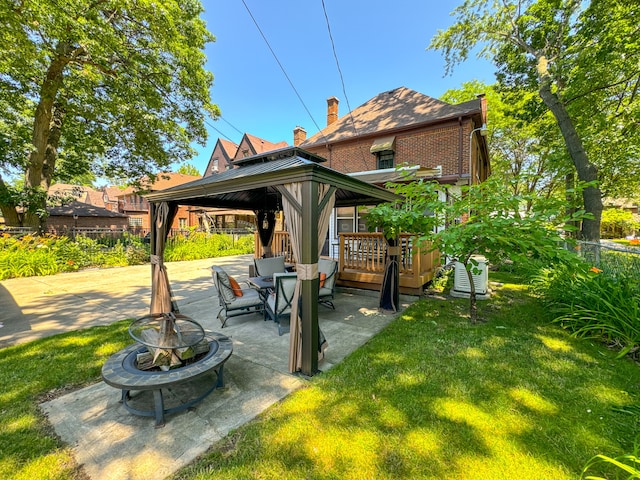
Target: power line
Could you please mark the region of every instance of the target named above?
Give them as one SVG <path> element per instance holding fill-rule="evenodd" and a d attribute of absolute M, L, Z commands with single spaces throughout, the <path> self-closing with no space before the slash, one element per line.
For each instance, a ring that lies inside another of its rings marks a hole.
<path fill-rule="evenodd" d="M 255 25 L 281 70 L 307 113 L 316 127 L 323 137 L 328 143 L 328 141 L 322 132 L 316 121 L 307 107 L 286 71 L 275 53 L 248 6 L 244 0 L 242 2 Z"/>
<path fill-rule="evenodd" d="M 338 58 L 327 12 L 324 0 L 321 0 L 323 10 L 328 31 L 328 33 L 331 45 L 339 76 L 341 81 L 342 89 L 343 94 L 349 111 L 349 116 L 354 131 L 355 137 L 358 137 L 359 135 L 352 113 L 349 100 L 347 95 L 346 90 L 344 79 Z M 362 146 L 358 149 L 360 150 L 365 168 L 368 169 L 368 165 L 366 159 L 362 150 Z"/>
<path fill-rule="evenodd" d="M 244 135 L 244 132 L 240 130 L 232 124 L 222 116 L 218 117 L 220 118 L 226 123 L 234 129 L 239 133 L 242 135 Z"/>
<path fill-rule="evenodd" d="M 220 135 L 232 142 L 234 141 L 228 136 L 221 131 L 207 120 L 205 119 L 204 121 L 206 125 L 207 125 L 216 131 Z"/>

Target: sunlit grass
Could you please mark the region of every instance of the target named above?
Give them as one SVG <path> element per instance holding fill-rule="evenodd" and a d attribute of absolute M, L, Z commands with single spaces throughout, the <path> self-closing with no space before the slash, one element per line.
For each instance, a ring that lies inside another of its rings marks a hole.
<path fill-rule="evenodd" d="M 640 427 L 639 417 L 619 411 L 630 405 L 639 405 L 640 368 L 628 359 L 615 360 L 615 354 L 596 342 L 574 338 L 545 319 L 543 308 L 522 285 L 503 275 L 491 300 L 480 302 L 480 315 L 485 323 L 469 324 L 465 299 L 422 300 L 403 312 L 386 329 L 331 370 L 312 379 L 308 386 L 267 410 L 260 418 L 234 431 L 194 463 L 174 476 L 181 479 L 364 479 L 576 479 L 587 461 L 598 453 L 615 457 L 632 450 L 635 435 Z M 99 327 L 0 350 L 0 478 L 37 480 L 46 478 L 73 479 L 83 478 L 68 446 L 60 443 L 37 406 L 43 399 L 98 380 L 104 360 L 130 342 L 126 321 L 107 327 Z"/>
<path fill-rule="evenodd" d="M 70 447 L 62 444 L 53 433 L 50 426 L 37 406 L 48 395 L 78 387 L 99 379 L 101 367 L 109 356 L 130 343 L 127 329 L 129 322 L 124 321 L 105 327 L 96 327 L 80 332 L 68 333 L 21 345 L 0 350 L 0 478 L 33 480 L 46 479 L 76 479 L 78 467 L 74 461 Z"/>
<path fill-rule="evenodd" d="M 640 384 L 640 370 L 632 361 L 615 359 L 614 354 L 602 346 L 574 338 L 545 320 L 542 307 L 519 285 L 505 282 L 491 299 L 480 306 L 484 324 L 469 325 L 465 300 L 424 300 L 407 309 L 391 326 L 332 370 L 313 379 L 310 387 L 298 392 L 266 412 L 259 420 L 236 431 L 196 462 L 174 476 L 181 479 L 289 478 L 464 479 L 577 479 L 584 465 L 596 452 L 621 453 L 632 447 L 639 418 L 615 412 L 614 407 L 639 403 L 637 391 L 630 386 Z"/>

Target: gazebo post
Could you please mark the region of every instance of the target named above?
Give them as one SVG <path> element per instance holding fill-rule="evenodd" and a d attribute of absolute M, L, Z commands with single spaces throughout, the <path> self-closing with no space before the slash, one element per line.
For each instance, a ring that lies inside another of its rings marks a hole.
<path fill-rule="evenodd" d="M 301 293 L 302 347 L 302 363 L 301 370 L 304 375 L 310 376 L 316 373 L 318 369 L 318 296 L 319 281 L 317 277 L 312 279 L 303 279 L 301 283 Z M 318 223 L 319 219 L 318 204 L 319 189 L 317 181 L 304 181 L 302 185 L 302 198 L 301 263 L 309 265 L 318 263 Z"/>

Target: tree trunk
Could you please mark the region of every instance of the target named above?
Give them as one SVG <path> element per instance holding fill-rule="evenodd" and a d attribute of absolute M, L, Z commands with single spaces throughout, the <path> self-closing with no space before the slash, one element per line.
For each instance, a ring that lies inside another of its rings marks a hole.
<path fill-rule="evenodd" d="M 470 288 L 469 305 L 470 322 L 473 324 L 476 324 L 478 320 L 477 301 L 475 286 L 472 269 L 472 266 L 469 266 L 470 258 L 469 256 L 464 264 L 468 279 Z"/>
<path fill-rule="evenodd" d="M 551 90 L 552 79 L 548 71 L 546 58 L 540 57 L 538 64 L 538 71 L 540 82 L 539 95 L 554 116 L 564 139 L 570 156 L 576 169 L 579 180 L 583 182 L 596 182 L 598 178 L 597 168 L 589 160 L 587 154 L 564 103 L 559 99 L 558 95 Z M 582 236 L 583 240 L 599 242 L 600 236 L 600 225 L 603 206 L 600 189 L 595 186 L 589 186 L 582 191 L 585 212 L 593 214 L 593 219 L 585 219 L 582 223 Z"/>
<path fill-rule="evenodd" d="M 11 198 L 11 193 L 4 182 L 2 178 L 0 178 L 0 201 L 0 211 L 4 219 L 5 225 L 10 226 L 21 226 L 21 217 L 17 211 L 15 203 Z"/>
<path fill-rule="evenodd" d="M 33 149 L 30 153 L 25 174 L 25 189 L 30 190 L 35 189 L 39 193 L 34 197 L 33 202 L 25 212 L 22 222 L 24 226 L 30 226 L 42 230 L 46 216 L 46 197 L 54 172 L 64 113 L 56 99 L 63 83 L 64 68 L 68 65 L 72 47 L 64 42 L 56 47 L 56 55 L 51 62 L 41 86 L 38 105 L 35 112 L 32 136 Z"/>

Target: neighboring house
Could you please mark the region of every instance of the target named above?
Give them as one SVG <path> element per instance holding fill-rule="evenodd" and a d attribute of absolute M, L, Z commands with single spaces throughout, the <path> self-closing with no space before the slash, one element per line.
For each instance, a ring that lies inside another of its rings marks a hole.
<path fill-rule="evenodd" d="M 129 217 L 129 226 L 133 229 L 145 232 L 149 231 L 150 227 L 149 210 L 149 204 L 143 195 L 150 192 L 162 190 L 198 179 L 202 177 L 189 175 L 178 173 L 160 173 L 152 183 L 147 179 L 141 180 L 141 186 L 138 190 L 131 187 L 113 193 L 117 199 L 117 211 L 126 215 Z M 200 227 L 202 223 L 200 217 L 196 211 L 189 207 L 180 206 L 175 217 L 171 229 L 185 230 L 192 227 Z"/>
<path fill-rule="evenodd" d="M 204 173 L 203 178 L 232 167 L 233 161 L 258 154 L 280 149 L 289 146 L 285 141 L 274 143 L 267 141 L 256 136 L 245 133 L 242 138 L 239 146 L 227 140 L 218 139 Z"/>
<path fill-rule="evenodd" d="M 408 165 L 417 176 L 452 185 L 465 185 L 484 181 L 490 173 L 490 166 L 487 142 L 480 130 L 486 123 L 486 100 L 483 95 L 474 100 L 455 105 L 441 101 L 404 87 L 381 93 L 342 117 L 338 117 L 338 98 L 332 97 L 327 100 L 327 127 L 308 139 L 302 127 L 294 128 L 294 145 L 326 158 L 328 167 L 378 185 L 398 180 L 397 166 Z M 360 210 L 350 207 L 336 209 L 330 226 L 329 239 L 331 244 L 337 243 L 338 233 L 368 231 Z"/>
<path fill-rule="evenodd" d="M 116 186 L 106 186 L 101 189 L 104 203 L 106 209 L 113 211 L 118 211 L 118 196 L 122 194 L 125 190 L 129 189 L 132 191 L 134 190 L 130 187 L 123 188 Z"/>
<path fill-rule="evenodd" d="M 108 210 L 104 208 L 91 205 L 85 202 L 75 201 L 64 206 L 52 207 L 48 209 L 47 227 L 49 232 L 55 234 L 69 234 L 74 232 L 78 229 L 95 229 L 126 230 L 128 226 L 128 219 L 126 215 Z"/>
<path fill-rule="evenodd" d="M 233 167 L 233 162 L 243 158 L 283 148 L 290 146 L 284 141 L 273 143 L 245 132 L 238 146 L 228 140 L 218 139 L 204 173 L 203 178 Z M 201 209 L 202 218 L 207 222 L 210 229 L 253 229 L 255 224 L 254 213 L 240 210 Z M 279 215 L 277 221 L 281 230 L 283 222 L 282 215 Z"/>
<path fill-rule="evenodd" d="M 231 163 L 238 149 L 238 146 L 232 142 L 222 139 L 218 139 L 211 155 L 203 176 L 206 177 L 225 170 L 231 166 Z"/>
<path fill-rule="evenodd" d="M 103 208 L 105 207 L 103 196 L 101 192 L 90 187 L 58 183 L 51 185 L 48 191 L 49 198 L 52 198 L 54 203 L 69 203 L 69 201 L 76 201 Z"/>
<path fill-rule="evenodd" d="M 632 199 L 628 198 L 612 198 L 607 197 L 603 198 L 603 208 L 611 208 L 620 209 L 631 212 L 632 214 L 637 215 L 638 213 L 638 202 Z"/>

